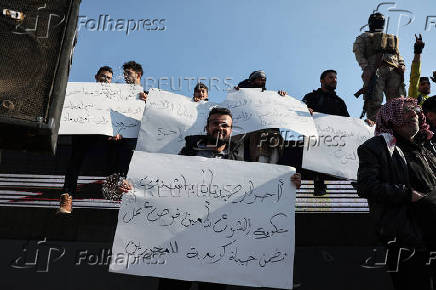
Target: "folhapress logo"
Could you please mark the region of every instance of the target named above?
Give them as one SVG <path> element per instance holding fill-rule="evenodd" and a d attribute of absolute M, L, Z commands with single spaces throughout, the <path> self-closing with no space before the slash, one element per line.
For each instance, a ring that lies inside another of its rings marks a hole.
<path fill-rule="evenodd" d="M 398 36 L 401 28 L 408 25 L 412 23 L 415 19 L 413 12 L 405 9 L 401 9 L 397 8 L 396 2 L 383 2 L 379 3 L 374 11 L 373 9 L 373 13 L 380 13 L 384 15 L 386 19 L 384 32 L 386 33 L 393 34 Z M 360 29 L 361 32 L 368 29 L 368 24 L 364 24 Z"/>
<path fill-rule="evenodd" d="M 138 31 L 164 31 L 167 27 L 165 18 L 146 18 L 137 19 L 117 18 L 113 18 L 107 14 L 102 14 L 97 17 L 99 18 L 84 16 L 78 16 L 78 32 L 83 28 L 89 31 L 108 32 L 108 31 L 115 32 L 124 32 L 128 36 L 130 33 Z"/>
<path fill-rule="evenodd" d="M 11 262 L 10 267 L 16 269 L 31 269 L 37 272 L 48 272 L 52 264 L 60 260 L 64 256 L 65 252 L 65 248 L 49 243 L 48 243 L 44 237 L 44 240 L 38 241 L 30 241 L 26 243 L 23 247 L 21 255 L 19 256 Z"/>
<path fill-rule="evenodd" d="M 394 239 L 388 242 L 386 246 L 386 250 L 384 254 L 378 254 L 377 249 L 373 249 L 373 255 L 365 260 L 361 265 L 361 267 L 369 269 L 384 269 L 388 272 L 398 272 L 399 270 L 400 264 L 406 262 L 411 259 L 416 255 L 416 248 L 407 248 L 399 246 L 396 237 Z M 432 251 L 426 253 L 427 256 L 425 257 L 423 262 L 427 266 L 431 266 L 436 260 L 436 252 Z"/>

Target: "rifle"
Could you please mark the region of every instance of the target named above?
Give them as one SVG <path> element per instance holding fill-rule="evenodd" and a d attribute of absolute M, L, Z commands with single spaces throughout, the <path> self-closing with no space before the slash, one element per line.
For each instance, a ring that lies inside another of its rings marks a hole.
<path fill-rule="evenodd" d="M 377 79 L 377 74 L 376 76 L 377 69 L 381 66 L 383 57 L 383 53 L 380 53 L 378 57 L 375 68 L 371 71 L 371 75 L 368 82 L 366 84 L 364 80 L 364 86 L 355 93 L 354 96 L 359 99 L 359 96 L 363 94 L 363 97 L 365 101 L 370 100 L 373 98 L 375 91 Z M 364 117 L 367 111 L 365 106 L 367 102 L 364 102 L 364 106 L 362 112 L 360 116 L 360 119 Z"/>
<path fill-rule="evenodd" d="M 376 84 L 377 80 L 376 71 L 375 69 L 374 71 L 371 75 L 371 77 L 367 85 L 358 90 L 354 95 L 357 99 L 358 98 L 363 94 L 364 101 L 365 100 L 370 100 L 372 99 L 375 92 Z M 366 113 L 366 103 L 365 101 L 364 106 L 362 112 L 360 116 L 360 119 L 362 119 Z"/>

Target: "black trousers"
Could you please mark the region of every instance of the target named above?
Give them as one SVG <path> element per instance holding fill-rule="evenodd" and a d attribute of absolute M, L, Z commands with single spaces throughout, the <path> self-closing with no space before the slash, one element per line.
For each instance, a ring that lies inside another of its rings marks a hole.
<path fill-rule="evenodd" d="M 108 141 L 108 136 L 98 135 L 72 135 L 72 151 L 70 160 L 66 171 L 63 192 L 72 195 L 76 194 L 78 177 L 83 163 L 88 153 L 96 151 L 104 155 L 106 161 L 104 165 L 104 175 L 108 176 L 113 173 L 119 173 L 123 176 L 127 175 L 129 164 L 135 148 L 137 139 L 131 138 L 127 138 L 117 141 Z"/>

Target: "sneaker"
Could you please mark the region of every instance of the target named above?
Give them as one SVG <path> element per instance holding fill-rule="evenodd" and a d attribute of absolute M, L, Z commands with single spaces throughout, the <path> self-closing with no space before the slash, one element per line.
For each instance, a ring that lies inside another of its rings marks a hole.
<path fill-rule="evenodd" d="M 57 212 L 57 213 L 64 214 L 70 214 L 72 211 L 72 196 L 71 196 L 67 193 L 65 193 L 60 196 L 60 206 Z"/>
<path fill-rule="evenodd" d="M 314 181 L 314 196 L 322 196 L 326 194 L 327 192 L 326 193 L 327 188 L 324 182 L 324 180 L 318 180 Z"/>

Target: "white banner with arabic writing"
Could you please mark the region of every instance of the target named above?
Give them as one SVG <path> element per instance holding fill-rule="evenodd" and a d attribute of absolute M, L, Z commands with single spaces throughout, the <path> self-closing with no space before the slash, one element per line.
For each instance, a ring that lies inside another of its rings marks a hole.
<path fill-rule="evenodd" d="M 118 217 L 118 223 L 113 245 L 110 271 L 136 275 L 151 276 L 194 281 L 204 281 L 227 284 L 292 289 L 294 242 L 295 189 L 289 178 L 296 170 L 286 166 L 225 160 L 141 152 L 136 151 L 131 161 L 128 178 L 135 187 L 132 191 L 124 195 Z"/>
<path fill-rule="evenodd" d="M 141 151 L 176 154 L 182 149 L 186 136 L 206 134 L 204 130 L 210 109 L 215 106 L 226 107 L 233 113 L 233 136 L 268 128 L 287 128 L 281 131 L 289 131 L 282 135 L 287 139 L 297 139 L 298 135 L 311 136 L 317 136 L 315 125 L 305 104 L 289 96 L 282 97 L 275 91 L 262 91 L 258 89 L 240 89 L 229 92 L 225 101 L 221 103 L 205 102 L 193 102 L 192 98 L 152 88 L 147 99 L 146 109 L 139 134 L 136 150 Z"/>
<path fill-rule="evenodd" d="M 359 161 L 357 153 L 357 148 L 367 140 L 374 136 L 374 131 L 375 127 L 369 127 L 363 120 L 355 118 L 330 115 L 318 113 L 314 113 L 313 118 L 319 134 L 319 138 L 306 138 L 304 146 L 302 167 L 311 170 L 353 180 L 357 180 L 357 172 L 359 165 Z"/>
<path fill-rule="evenodd" d="M 92 83 L 84 83 L 69 82 L 67 86 L 65 99 L 61 119 L 59 134 L 98 134 L 112 136 L 120 134 L 125 138 L 137 138 L 145 106 L 144 101 L 139 100 L 139 92 L 143 91 L 142 87 L 136 85 L 124 84 Z"/>

